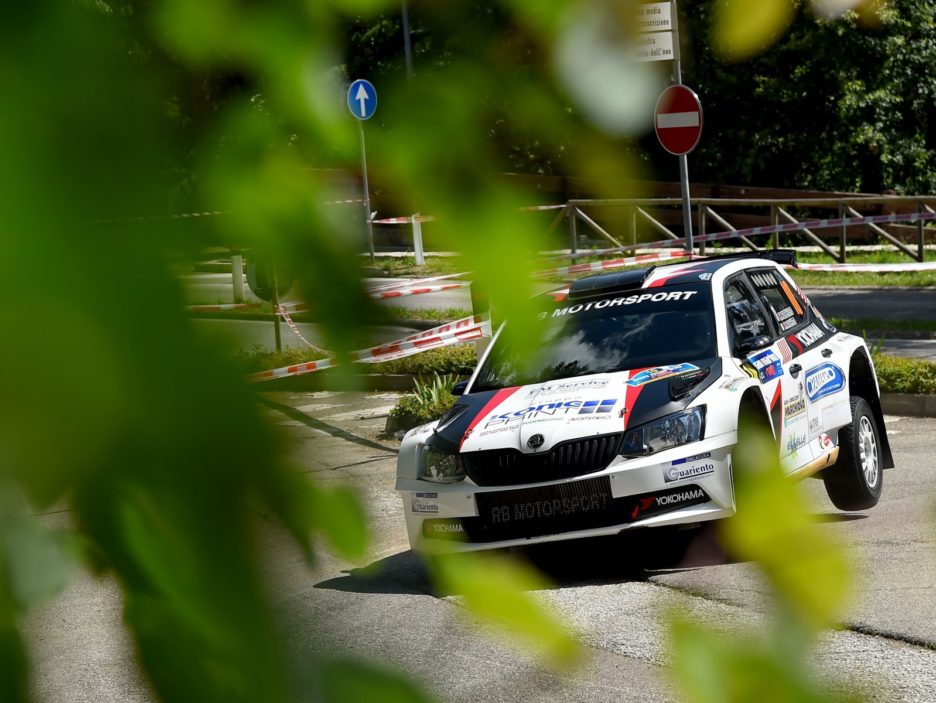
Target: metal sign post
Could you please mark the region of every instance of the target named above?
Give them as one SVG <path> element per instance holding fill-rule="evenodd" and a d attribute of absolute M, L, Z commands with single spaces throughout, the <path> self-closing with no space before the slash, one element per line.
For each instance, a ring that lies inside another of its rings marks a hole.
<path fill-rule="evenodd" d="M 371 118 L 376 111 L 377 103 L 377 94 L 375 88 L 369 81 L 358 79 L 351 83 L 348 90 L 347 103 L 352 114 L 358 121 L 361 147 L 365 218 L 371 264 L 375 264 L 375 255 L 372 222 L 372 216 L 370 203 L 365 144 L 363 122 Z"/>
<path fill-rule="evenodd" d="M 686 251 L 693 251 L 693 238 L 687 155 L 682 153 L 679 157 L 679 165 L 684 229 L 686 242 L 684 247 Z M 674 69 L 674 80 L 677 85 L 682 85 L 680 49 L 678 25 L 678 13 L 676 0 L 671 0 L 671 21 L 673 29 Z"/>

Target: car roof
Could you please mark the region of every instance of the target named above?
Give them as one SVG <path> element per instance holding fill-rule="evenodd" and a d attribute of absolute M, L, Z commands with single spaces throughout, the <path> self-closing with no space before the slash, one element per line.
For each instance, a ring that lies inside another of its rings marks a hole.
<path fill-rule="evenodd" d="M 654 287 L 687 282 L 684 277 L 690 275 L 696 276 L 695 280 L 709 280 L 722 269 L 730 266 L 733 271 L 752 267 L 771 266 L 775 267 L 780 263 L 788 263 L 795 266 L 795 250 L 771 250 L 731 255 L 710 257 L 621 272 L 608 273 L 581 278 L 572 283 L 569 290 L 569 298 L 582 298 Z"/>

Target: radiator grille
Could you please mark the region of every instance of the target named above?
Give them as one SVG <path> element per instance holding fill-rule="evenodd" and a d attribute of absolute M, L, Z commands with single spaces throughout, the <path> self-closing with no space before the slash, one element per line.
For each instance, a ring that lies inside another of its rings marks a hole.
<path fill-rule="evenodd" d="M 510 449 L 481 451 L 460 454 L 460 458 L 467 474 L 477 486 L 519 485 L 543 482 L 584 475 L 606 468 L 617 455 L 625 433 L 615 433 L 566 442 L 555 447 L 549 451 L 535 454 L 524 454 L 517 450 Z"/>

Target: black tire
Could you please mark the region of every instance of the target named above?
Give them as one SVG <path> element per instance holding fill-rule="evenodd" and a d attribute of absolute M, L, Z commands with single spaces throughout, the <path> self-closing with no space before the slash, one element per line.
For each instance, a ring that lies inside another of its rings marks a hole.
<path fill-rule="evenodd" d="M 883 465 L 880 439 L 876 422 L 869 405 L 863 398 L 853 397 L 851 401 L 852 423 L 839 430 L 839 454 L 836 463 L 823 471 L 822 475 L 827 493 L 832 502 L 838 509 L 847 511 L 866 510 L 876 505 L 881 497 L 883 478 Z"/>

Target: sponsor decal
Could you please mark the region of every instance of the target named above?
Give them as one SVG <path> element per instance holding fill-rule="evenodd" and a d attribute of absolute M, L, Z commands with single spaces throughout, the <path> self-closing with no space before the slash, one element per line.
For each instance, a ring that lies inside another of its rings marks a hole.
<path fill-rule="evenodd" d="M 594 380 L 589 380 L 554 383 L 548 383 L 543 385 L 538 389 L 531 389 L 527 395 L 548 395 L 566 393 L 572 393 L 591 390 L 598 390 L 607 387 L 610 381 L 606 379 L 596 379 Z"/>
<path fill-rule="evenodd" d="M 604 510 L 610 505 L 610 496 L 600 492 L 592 492 L 581 495 L 576 495 L 539 500 L 527 501 L 504 505 L 494 505 L 490 507 L 489 519 L 492 524 L 505 524 L 557 517 L 567 515 L 577 515 Z"/>
<path fill-rule="evenodd" d="M 703 274 L 699 274 L 699 279 L 704 281 L 708 281 L 712 278 L 712 274 L 710 273 L 701 273 Z"/>
<path fill-rule="evenodd" d="M 733 378 L 731 377 L 726 377 L 726 380 L 721 383 L 719 387 L 720 389 L 732 392 L 737 392 L 738 388 L 744 383 L 745 379 L 738 377 Z"/>
<path fill-rule="evenodd" d="M 793 454 L 801 447 L 807 443 L 807 438 L 804 434 L 799 436 L 792 434 L 789 439 L 786 446 L 789 452 Z"/>
<path fill-rule="evenodd" d="M 793 357 L 792 351 L 785 339 L 781 338 L 776 342 L 777 349 L 781 357 L 782 363 L 789 363 Z"/>
<path fill-rule="evenodd" d="M 754 379 L 758 379 L 758 374 L 756 369 L 750 364 L 744 361 L 741 365 L 742 370 L 749 376 Z"/>
<path fill-rule="evenodd" d="M 814 368 L 806 373 L 805 379 L 807 398 L 812 402 L 840 391 L 845 387 L 845 381 L 843 373 L 839 367 L 833 364 L 827 363 Z"/>
<path fill-rule="evenodd" d="M 438 493 L 417 493 L 413 495 L 411 502 L 411 508 L 413 513 L 425 513 L 435 514 L 439 512 L 439 508 L 437 501 Z"/>
<path fill-rule="evenodd" d="M 465 531 L 460 518 L 452 518 L 446 519 L 442 519 L 432 519 L 423 521 L 423 536 L 429 538 L 442 538 L 440 539 L 464 538 Z"/>
<path fill-rule="evenodd" d="M 627 385 L 631 387 L 639 387 L 652 382 L 695 371 L 700 371 L 699 367 L 689 363 L 684 363 L 677 365 L 671 365 L 647 369 L 638 373 L 628 380 Z"/>
<path fill-rule="evenodd" d="M 611 299 L 605 299 L 556 309 L 552 313 L 551 317 L 555 318 L 592 309 L 601 309 L 609 307 L 625 306 L 650 302 L 653 303 L 673 301 L 686 301 L 692 298 L 699 291 L 674 291 L 670 292 L 647 293 Z"/>
<path fill-rule="evenodd" d="M 829 451 L 834 447 L 834 443 L 828 434 L 822 433 L 819 438 L 820 447 L 824 451 Z"/>
<path fill-rule="evenodd" d="M 775 276 L 772 272 L 751 274 L 750 278 L 755 285 L 759 288 L 767 288 L 775 286 L 777 282 Z"/>
<path fill-rule="evenodd" d="M 706 494 L 699 488 L 678 493 L 666 494 L 655 498 L 656 504 L 659 507 L 678 504 L 690 501 L 696 501 L 705 498 Z"/>
<path fill-rule="evenodd" d="M 817 418 L 812 418 L 809 420 L 808 431 L 810 436 L 816 436 L 820 432 L 821 426 L 820 420 Z"/>
<path fill-rule="evenodd" d="M 595 400 L 585 401 L 582 405 L 579 411 L 579 415 L 582 415 L 598 413 L 611 413 L 618 399 L 608 399 L 599 401 Z"/>
<path fill-rule="evenodd" d="M 797 322 L 796 318 L 790 318 L 780 322 L 780 330 L 785 331 L 792 328 L 796 326 Z"/>
<path fill-rule="evenodd" d="M 817 342 L 823 338 L 824 332 L 814 323 L 810 323 L 809 325 L 799 332 L 794 335 L 799 342 L 806 348 Z"/>
<path fill-rule="evenodd" d="M 776 314 L 778 321 L 783 321 L 788 319 L 794 316 L 794 312 L 792 307 L 786 307 L 781 310 Z"/>
<path fill-rule="evenodd" d="M 501 425 L 526 419 L 541 418 L 554 418 L 561 417 L 576 409 L 580 408 L 584 403 L 580 399 L 570 401 L 561 401 L 549 403 L 543 403 L 536 406 L 530 406 L 514 411 L 490 415 L 483 429 L 487 429 L 493 426 Z"/>
<path fill-rule="evenodd" d="M 796 298 L 789 286 L 785 281 L 781 281 L 780 285 L 781 289 L 791 304 L 798 316 L 803 317 L 804 312 L 799 302 Z"/>
<path fill-rule="evenodd" d="M 715 470 L 714 464 L 710 461 L 704 461 L 711 458 L 711 453 L 705 453 L 672 461 L 669 467 L 664 468 L 663 475 L 665 483 L 670 483 L 706 475 L 713 474 Z"/>
<path fill-rule="evenodd" d="M 788 425 L 800 420 L 806 409 L 806 401 L 804 396 L 802 383 L 800 382 L 797 395 L 789 399 L 784 400 L 783 409 L 784 421 L 784 425 Z"/>
<path fill-rule="evenodd" d="M 768 349 L 746 357 L 757 373 L 757 376 L 762 383 L 778 378 L 783 375 L 782 363 L 780 359 L 772 350 Z"/>

